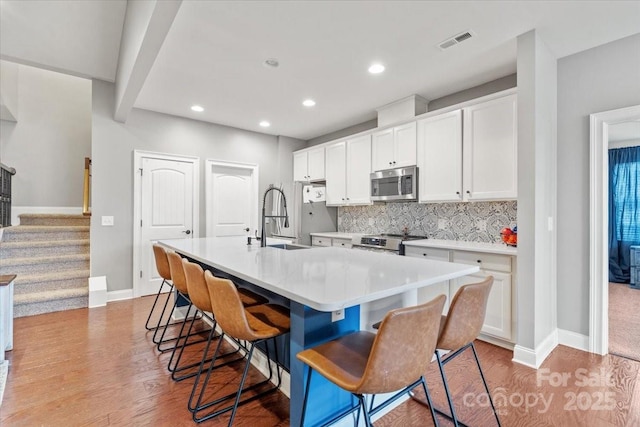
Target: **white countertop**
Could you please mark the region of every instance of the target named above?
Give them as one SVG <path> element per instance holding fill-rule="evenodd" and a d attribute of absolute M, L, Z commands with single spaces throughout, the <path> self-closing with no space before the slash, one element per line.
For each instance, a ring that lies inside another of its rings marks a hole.
<path fill-rule="evenodd" d="M 447 249 L 456 250 L 472 251 L 517 256 L 517 248 L 508 246 L 502 243 L 493 243 L 477 242 L 449 240 L 431 239 L 426 239 L 422 240 L 410 240 L 403 243 L 405 246 L 426 247 Z M 313 236 L 331 238 L 351 239 L 355 236 L 363 235 L 358 233 L 330 232 L 320 232 L 318 233 L 309 233 Z"/>
<path fill-rule="evenodd" d="M 406 241 L 402 244 L 406 246 L 436 248 L 448 249 L 452 250 L 475 251 L 479 252 L 517 256 L 517 248 L 508 246 L 506 244 L 498 243 L 473 242 L 465 241 L 444 240 L 434 239 L 425 239 L 423 240 L 414 240 Z"/>
<path fill-rule="evenodd" d="M 333 232 L 313 232 L 309 234 L 312 236 L 330 238 L 349 239 L 349 240 L 353 238 L 355 236 L 362 235 L 360 234 L 353 233 Z"/>
<path fill-rule="evenodd" d="M 280 295 L 320 311 L 334 311 L 395 295 L 479 271 L 477 266 L 407 257 L 335 247 L 315 247 L 297 250 L 286 250 L 269 247 L 262 248 L 257 244 L 247 245 L 245 237 L 224 237 L 169 240 L 160 241 L 162 245 Z"/>

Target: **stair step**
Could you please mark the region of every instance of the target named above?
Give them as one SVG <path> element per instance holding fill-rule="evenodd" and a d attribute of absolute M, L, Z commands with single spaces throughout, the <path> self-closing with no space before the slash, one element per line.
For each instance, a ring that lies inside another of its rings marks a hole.
<path fill-rule="evenodd" d="M 19 215 L 21 227 L 22 226 L 89 226 L 90 222 L 90 216 L 67 214 L 22 214 Z"/>
<path fill-rule="evenodd" d="M 90 275 L 89 269 L 80 270 L 74 270 L 55 272 L 40 274 L 28 274 L 18 275 L 14 282 L 14 294 L 16 295 L 41 292 L 45 292 L 66 289 L 88 287 L 88 279 Z"/>
<path fill-rule="evenodd" d="M 88 289 L 74 289 L 57 292 L 49 292 L 45 294 L 32 294 L 18 297 L 17 295 L 14 300 L 14 318 L 67 310 L 79 308 L 86 308 L 88 305 Z"/>
<path fill-rule="evenodd" d="M 89 254 L 70 254 L 68 255 L 33 257 L 29 257 L 5 259 L 0 259 L 0 272 L 22 275 L 23 274 L 32 274 L 52 272 L 59 272 L 63 270 L 89 269 Z"/>
<path fill-rule="evenodd" d="M 6 242 L 18 241 L 69 240 L 89 239 L 90 226 L 21 226 L 23 225 L 4 228 L 2 240 Z"/>
<path fill-rule="evenodd" d="M 54 240 L 32 241 L 14 241 L 0 242 L 0 258 L 4 259 L 11 258 L 18 258 L 32 256 L 36 257 L 56 254 L 62 255 L 88 253 L 90 240 L 86 239 L 75 239 L 71 240 Z"/>

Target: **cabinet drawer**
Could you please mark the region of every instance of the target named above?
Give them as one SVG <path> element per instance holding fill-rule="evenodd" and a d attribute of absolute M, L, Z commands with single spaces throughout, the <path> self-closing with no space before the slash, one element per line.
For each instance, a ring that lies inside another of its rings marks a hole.
<path fill-rule="evenodd" d="M 512 271 L 511 260 L 511 256 L 476 252 L 458 251 L 453 251 L 453 262 L 466 264 L 477 265 L 484 270 L 488 270 L 499 271 L 508 273 Z"/>
<path fill-rule="evenodd" d="M 339 247 L 350 248 L 352 247 L 351 240 L 351 239 L 332 238 L 332 246 Z"/>
<path fill-rule="evenodd" d="M 444 261 L 450 261 L 449 254 L 449 250 L 445 249 L 433 248 L 428 248 L 409 246 L 405 246 L 405 256 L 409 256 Z"/>
<path fill-rule="evenodd" d="M 331 238 L 312 236 L 312 246 L 327 246 L 325 247 L 331 246 Z"/>

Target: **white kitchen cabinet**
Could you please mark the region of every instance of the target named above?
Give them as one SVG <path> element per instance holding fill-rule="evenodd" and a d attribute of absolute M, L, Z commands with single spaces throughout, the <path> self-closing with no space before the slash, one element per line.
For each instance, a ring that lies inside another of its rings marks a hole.
<path fill-rule="evenodd" d="M 372 135 L 372 168 L 374 171 L 400 167 L 416 165 L 416 122 L 411 122 L 406 124 L 383 130 Z"/>
<path fill-rule="evenodd" d="M 333 144 L 326 148 L 326 205 L 343 205 L 370 204 L 370 179 L 369 175 L 371 171 L 371 135 L 366 135 Z"/>
<path fill-rule="evenodd" d="M 332 246 L 336 247 L 351 248 L 352 248 L 352 243 L 351 239 L 335 238 L 336 237 L 332 238 Z"/>
<path fill-rule="evenodd" d="M 443 308 L 443 314 L 447 314 L 450 302 L 450 297 L 449 293 L 450 289 L 450 281 L 445 281 L 436 284 L 423 287 L 418 290 L 418 304 L 423 304 L 442 294 L 446 296 L 447 299 Z M 445 249 L 416 247 L 410 246 L 412 247 L 405 247 L 405 256 L 416 257 L 426 259 L 449 262 L 450 260 L 450 251 Z"/>
<path fill-rule="evenodd" d="M 419 169 L 419 202 L 432 202 L 494 200 L 517 199 L 517 158 L 516 95 L 510 95 L 418 121 L 417 144 L 417 165 Z"/>
<path fill-rule="evenodd" d="M 515 94 L 477 104 L 463 109 L 463 191 L 465 200 L 494 200 L 517 199 L 517 98 Z"/>
<path fill-rule="evenodd" d="M 315 236 L 311 236 L 312 246 L 318 246 L 327 247 L 332 246 L 332 240 L 331 238 Z"/>
<path fill-rule="evenodd" d="M 485 319 L 482 329 L 483 333 L 509 341 L 513 341 L 512 326 L 513 317 L 512 302 L 512 288 L 513 284 L 512 267 L 512 257 L 501 255 L 461 251 L 453 251 L 452 258 L 453 262 L 479 265 L 481 270 L 477 273 L 459 278 L 450 281 L 450 293 L 451 299 L 460 287 L 466 284 L 482 281 L 489 275 L 493 276 L 494 280 L 487 304 Z"/>
<path fill-rule="evenodd" d="M 323 147 L 316 148 L 293 153 L 293 169 L 294 181 L 310 181 L 325 180 L 325 148 Z"/>
<path fill-rule="evenodd" d="M 419 172 L 419 202 L 446 201 L 463 201 L 462 190 L 463 165 L 462 156 L 462 110 L 457 110 L 418 121 L 417 165 Z"/>

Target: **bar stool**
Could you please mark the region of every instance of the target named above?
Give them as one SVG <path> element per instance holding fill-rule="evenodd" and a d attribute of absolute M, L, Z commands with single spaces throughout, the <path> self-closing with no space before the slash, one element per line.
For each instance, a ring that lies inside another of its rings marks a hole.
<path fill-rule="evenodd" d="M 173 289 L 173 285 L 171 282 L 171 276 L 166 250 L 161 246 L 153 243 L 153 251 L 155 260 L 156 268 L 159 274 L 163 279 L 156 295 L 144 327 L 148 330 L 156 330 L 159 328 L 163 318 Z M 149 326 L 149 323 L 165 284 L 169 285 L 169 292 L 161 313 L 157 323 L 155 326 Z"/>
<path fill-rule="evenodd" d="M 176 325 L 181 325 L 179 334 L 175 337 L 165 339 L 165 335 L 170 321 L 170 317 L 168 318 L 165 326 L 159 339 L 157 341 L 155 333 L 153 342 L 157 344 L 157 349 L 162 353 L 170 351 L 174 354 L 179 341 L 183 339 L 186 341 L 183 345 L 191 345 L 207 341 L 206 338 L 188 343 L 186 342 L 190 336 L 198 335 L 200 334 L 183 335 L 184 329 L 190 315 L 193 305 L 190 298 L 182 263 L 182 257 L 178 254 L 174 252 L 168 252 L 167 255 L 168 262 L 174 287 L 177 292 L 177 296 L 174 300 L 172 311 L 176 309 L 181 298 L 188 303 L 187 311 L 183 320 L 173 324 Z M 203 315 L 196 310 L 191 321 L 193 323 Z M 162 344 L 173 342 L 173 346 L 162 348 Z"/>
<path fill-rule="evenodd" d="M 272 339 L 274 343 L 276 362 L 278 361 L 276 338 L 289 332 L 290 326 L 289 310 L 285 307 L 273 304 L 265 304 L 249 307 L 244 307 L 238 290 L 231 280 L 214 277 L 210 271 L 205 271 L 204 276 L 208 289 L 215 318 L 223 333 L 222 336 L 226 335 L 236 340 L 244 340 L 250 343 L 243 372 L 237 391 L 206 403 L 202 402 L 217 358 L 221 348 L 222 338 L 218 342 L 213 357 L 203 381 L 202 376 L 204 365 L 197 376 L 189 399 L 188 408 L 193 414 L 193 420 L 199 423 L 231 411 L 231 416 L 227 426 L 232 426 L 238 406 L 258 398 L 266 394 L 278 390 L 281 384 L 281 376 L 280 369 L 276 368 L 278 380 L 276 385 L 241 401 L 241 396 L 243 392 L 257 388 L 271 381 L 273 373 L 268 343 Z M 269 378 L 258 383 L 245 387 L 245 383 L 250 364 L 256 345 L 263 342 L 266 344 L 266 355 L 269 362 Z M 199 413 L 211 407 L 233 399 L 233 404 L 200 416 Z M 195 394 L 199 395 L 194 404 Z M 196 392 L 200 386 L 200 393 Z"/>
<path fill-rule="evenodd" d="M 431 398 L 423 375 L 429 364 L 436 345 L 440 323 L 440 317 L 446 298 L 443 294 L 420 306 L 395 309 L 387 313 L 381 324 L 377 334 L 366 331 L 358 331 L 298 353 L 296 357 L 308 366 L 308 371 L 300 425 L 303 426 L 312 374 L 313 369 L 341 388 L 351 393 L 358 399 L 358 403 L 335 417 L 324 425 L 330 424 L 359 409 L 363 411 L 366 426 L 371 427 L 371 416 L 417 386 L 421 384 L 429 402 Z M 372 410 L 368 410 L 364 394 L 374 394 L 397 392 L 394 396 Z M 433 409 L 430 405 L 431 414 L 434 424 L 439 426 Z"/>
<path fill-rule="evenodd" d="M 480 333 L 485 317 L 488 298 L 494 280 L 493 276 L 488 276 L 484 281 L 463 286 L 458 290 L 453 298 L 447 315 L 442 317 L 439 335 L 435 353 L 444 386 L 451 415 L 436 409 L 437 412 L 453 420 L 455 426 L 463 425 L 457 418 L 445 373 L 444 366 L 462 353 L 468 348 L 472 349 L 475 360 L 498 426 L 501 424 L 497 413 L 474 345 L 474 341 Z M 430 404 L 412 394 L 413 399 L 423 404 Z M 441 351 L 450 352 L 443 360 Z M 465 374 L 468 374 L 468 370 L 464 370 Z"/>
<path fill-rule="evenodd" d="M 183 340 L 183 345 L 179 346 L 177 342 L 173 353 L 168 364 L 168 369 L 172 374 L 172 380 L 179 381 L 196 376 L 198 372 L 193 370 L 186 374 L 178 377 L 176 373 L 198 367 L 213 359 L 207 359 L 211 342 L 216 335 L 215 327 L 217 323 L 213 314 L 209 292 L 204 277 L 204 272 L 201 266 L 195 263 L 190 262 L 186 259 L 182 259 L 182 263 L 189 295 L 191 301 L 197 310 L 201 313 L 203 317 L 209 320 L 211 327 L 203 353 L 202 359 L 195 363 L 180 367 L 179 366 L 187 341 Z M 239 289 L 240 297 L 244 306 L 252 306 L 269 300 L 246 289 Z M 187 332 L 187 336 L 190 336 L 195 322 L 192 321 Z M 239 349 L 219 356 L 219 358 L 238 353 Z M 241 359 L 233 359 L 215 367 L 223 366 Z M 179 347 L 178 356 L 174 364 L 173 361 L 175 354 Z"/>

